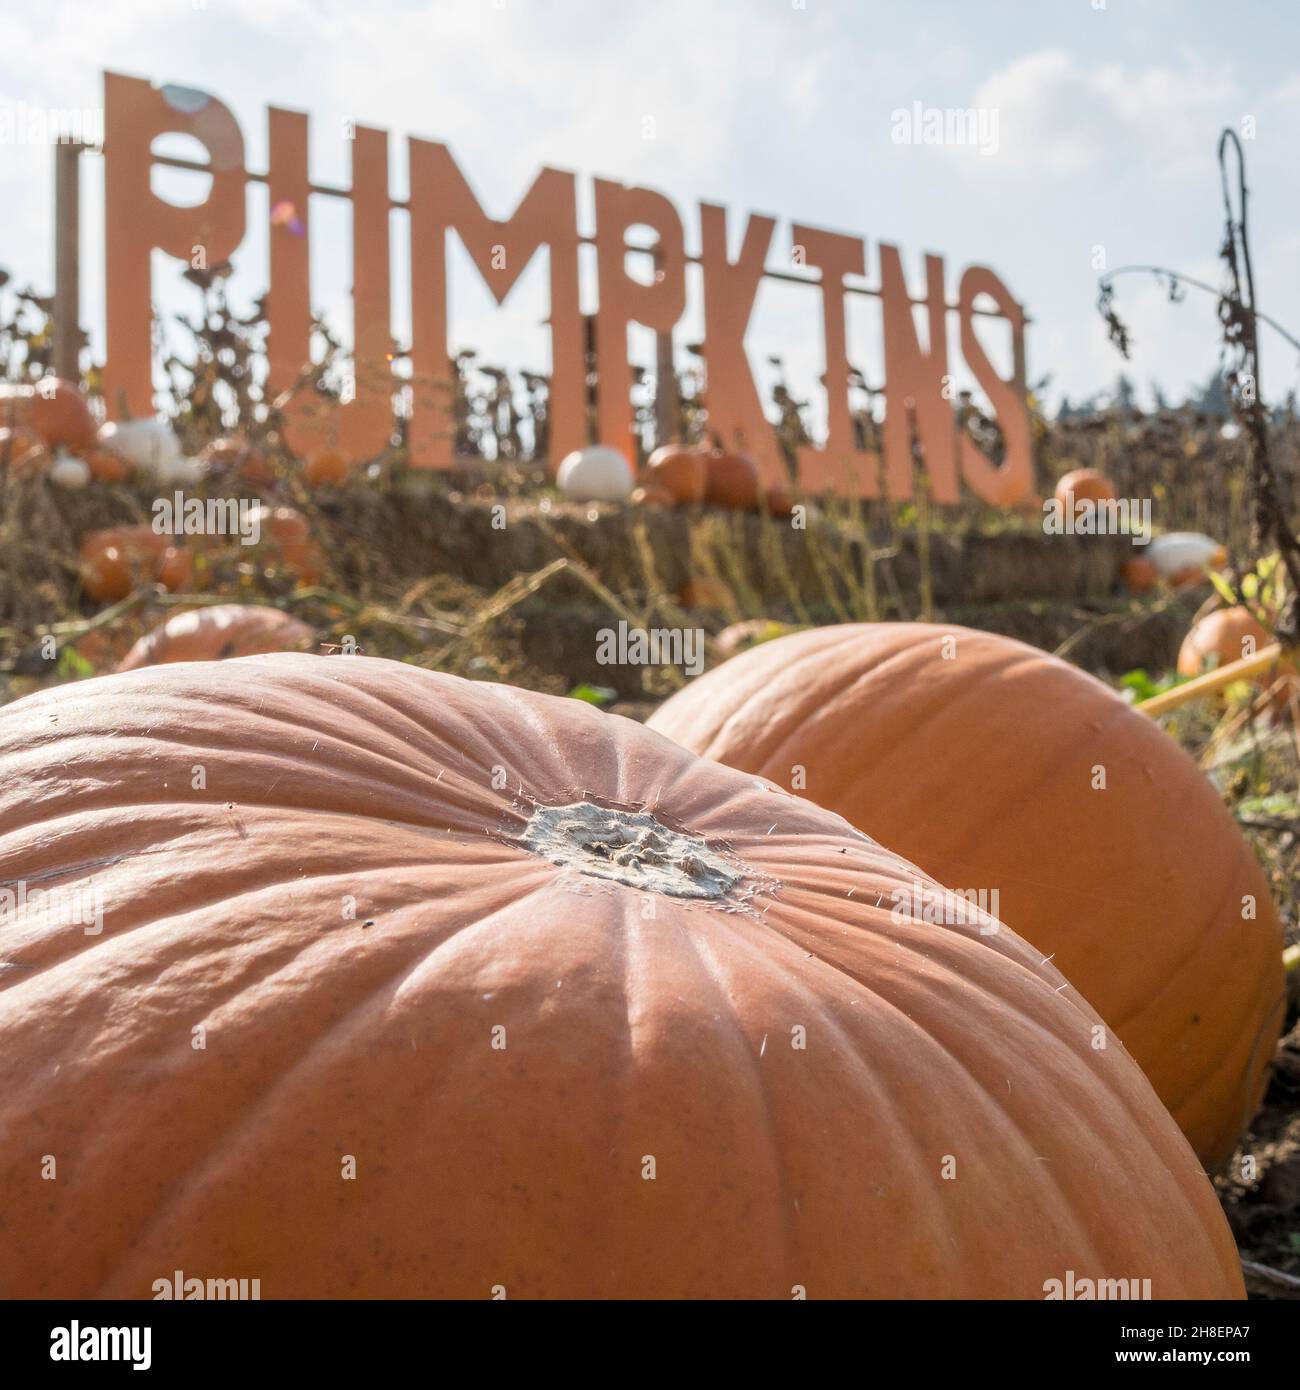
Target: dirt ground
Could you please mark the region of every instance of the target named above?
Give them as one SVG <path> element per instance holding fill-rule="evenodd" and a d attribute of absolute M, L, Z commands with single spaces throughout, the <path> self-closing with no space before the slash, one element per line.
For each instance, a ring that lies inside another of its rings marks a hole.
<path fill-rule="evenodd" d="M 1280 1043 L 1274 1070 L 1262 1110 L 1233 1160 L 1215 1185 L 1244 1259 L 1300 1278 L 1300 1021 Z M 1258 1168 L 1253 1182 L 1242 1178 L 1243 1157 L 1253 1155 Z M 1252 1296 L 1269 1296 L 1261 1290 L 1252 1290 Z M 1300 1296 L 1300 1286 L 1291 1295 Z"/>

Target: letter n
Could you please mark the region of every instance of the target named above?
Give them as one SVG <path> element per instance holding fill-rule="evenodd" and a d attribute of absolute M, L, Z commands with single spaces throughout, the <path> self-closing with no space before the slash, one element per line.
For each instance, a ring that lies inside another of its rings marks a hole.
<path fill-rule="evenodd" d="M 887 492 L 894 499 L 912 498 L 913 432 L 920 446 L 932 498 L 941 505 L 953 505 L 959 501 L 956 420 L 951 402 L 944 398 L 944 379 L 948 372 L 944 263 L 941 257 L 926 255 L 928 330 L 928 353 L 922 352 L 918 341 L 912 306 L 897 247 L 881 244 L 880 252 L 886 374 L 886 414 L 883 433 Z"/>

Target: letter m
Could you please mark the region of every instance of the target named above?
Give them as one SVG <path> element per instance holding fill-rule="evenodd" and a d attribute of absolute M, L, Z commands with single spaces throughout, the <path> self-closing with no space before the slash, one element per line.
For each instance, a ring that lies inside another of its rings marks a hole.
<path fill-rule="evenodd" d="M 455 438 L 451 410 L 454 386 L 448 336 L 446 231 L 455 230 L 498 305 L 503 302 L 536 252 L 544 245 L 549 249 L 552 370 L 548 401 L 549 456 L 554 463 L 585 441 L 585 342 L 578 295 L 578 242 L 574 175 L 544 167 L 508 221 L 488 217 L 448 149 L 440 144 L 414 139 L 409 142 L 410 178 L 413 400 L 410 433 L 411 459 L 414 466 L 450 468 Z"/>

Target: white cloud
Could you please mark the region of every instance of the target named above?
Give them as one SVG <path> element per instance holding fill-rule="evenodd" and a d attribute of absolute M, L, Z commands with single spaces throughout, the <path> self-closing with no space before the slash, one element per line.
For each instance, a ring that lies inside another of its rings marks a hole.
<path fill-rule="evenodd" d="M 999 112 L 1000 147 L 994 163 L 1003 168 L 1040 177 L 1078 175 L 1108 163 L 1121 166 L 1131 162 L 1135 148 L 1141 150 L 1148 165 L 1166 174 L 1183 172 L 1189 160 L 1202 161 L 1208 135 L 1212 139 L 1224 122 L 1240 114 L 1236 84 L 1228 77 L 1192 61 L 1182 70 L 1159 65 L 1132 73 L 1113 63 L 1088 68 L 1061 49 L 1050 49 L 1019 57 L 984 81 L 974 92 L 973 106 Z"/>

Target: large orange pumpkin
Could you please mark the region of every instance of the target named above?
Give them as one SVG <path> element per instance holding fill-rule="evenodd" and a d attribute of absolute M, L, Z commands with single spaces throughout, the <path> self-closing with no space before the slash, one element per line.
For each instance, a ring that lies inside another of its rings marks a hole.
<path fill-rule="evenodd" d="M 1185 1142 L 1124 1050 L 1092 1046 L 1098 1020 L 1041 954 L 987 918 L 941 927 L 890 905 L 938 886 L 834 816 L 586 705 L 367 658 L 282 655 L 153 667 L 43 691 L 0 710 L 0 883 L 25 881 L 105 912 L 91 932 L 26 910 L 4 929 L 0 997 L 0 1296 L 148 1297 L 160 1276 L 259 1277 L 263 1297 L 792 1297 L 1041 1297 L 1066 1276 L 1149 1279 L 1151 1297 L 1240 1298 L 1243 1279 L 1226 1220 Z"/>
<path fill-rule="evenodd" d="M 899 851 L 952 888 L 998 891 L 1002 918 L 1053 961 L 1119 1034 L 1208 1166 L 1225 1161 L 1259 1104 L 1282 1019 L 1281 933 L 1265 877 L 1214 788 L 1167 734 L 1100 682 L 1057 658 L 1004 637 L 958 628 L 902 623 L 824 627 L 766 642 L 700 677 L 660 707 L 649 724 L 696 752 L 792 787 Z"/>
<path fill-rule="evenodd" d="M 222 604 L 173 615 L 138 641 L 125 656 L 118 667 L 121 672 L 151 665 L 187 661 L 209 661 L 288 650 L 305 644 L 314 634 L 310 627 L 278 609 L 250 605 Z"/>

